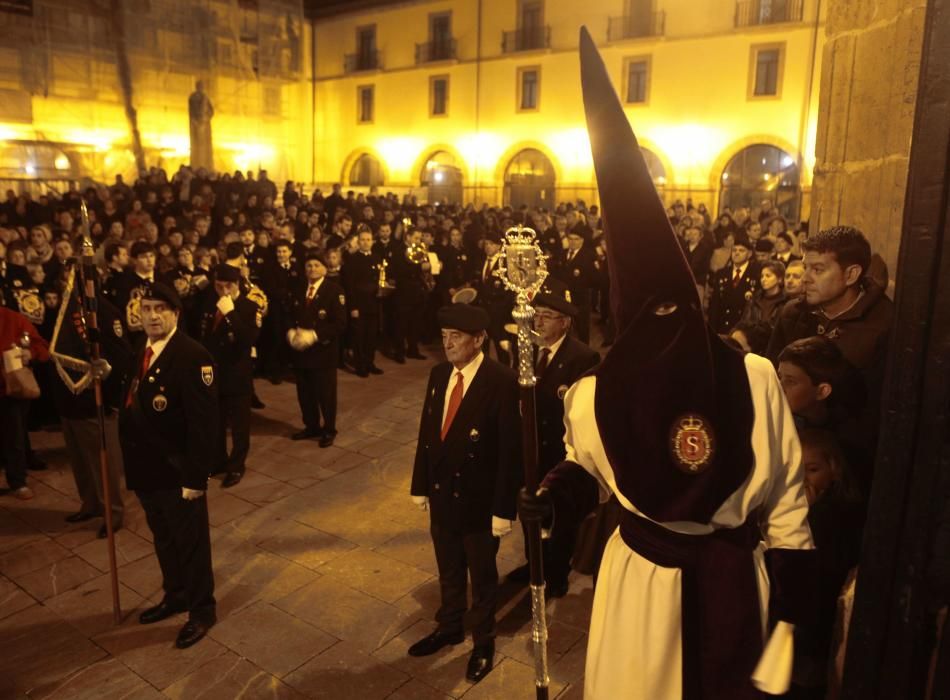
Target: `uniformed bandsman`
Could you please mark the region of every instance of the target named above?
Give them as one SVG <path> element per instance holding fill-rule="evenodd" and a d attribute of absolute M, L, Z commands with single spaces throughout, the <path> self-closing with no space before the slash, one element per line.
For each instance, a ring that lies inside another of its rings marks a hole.
<path fill-rule="evenodd" d="M 106 285 L 105 293 L 122 314 L 129 336 L 130 341 L 135 347 L 145 335 L 141 318 L 140 301 L 156 280 L 155 275 L 156 254 L 154 246 L 146 241 L 134 242 L 131 249 L 132 269 L 110 277 Z"/>
<path fill-rule="evenodd" d="M 729 264 L 714 274 L 711 281 L 711 293 L 709 303 L 709 322 L 714 331 L 721 334 L 728 334 L 740 319 L 746 306 L 760 286 L 761 269 L 759 263 L 753 259 L 753 247 L 748 236 L 744 231 L 739 231 L 735 236 Z"/>
<path fill-rule="evenodd" d="M 494 343 L 498 360 L 505 365 L 510 364 L 510 350 L 512 337 L 505 329 L 505 325 L 512 322 L 512 312 L 514 304 L 514 294 L 507 290 L 502 279 L 495 274 L 502 264 L 501 254 L 502 235 L 495 231 L 491 231 L 485 234 L 483 246 L 484 257 L 479 271 L 477 303 L 487 311 L 491 320 L 488 330 L 489 337 Z"/>
<path fill-rule="evenodd" d="M 573 329 L 578 339 L 589 344 L 590 334 L 591 293 L 597 284 L 596 255 L 591 245 L 592 233 L 586 224 L 576 224 L 566 235 L 568 246 L 554 270 L 554 275 L 566 284 L 571 293 L 574 304 L 578 310 Z"/>
<path fill-rule="evenodd" d="M 337 375 L 339 344 L 346 326 L 345 293 L 340 286 L 326 279 L 327 268 L 322 255 L 310 253 L 305 264 L 306 281 L 293 296 L 292 325 L 287 332 L 287 340 L 292 350 L 291 363 L 295 371 L 297 394 L 305 429 L 292 434 L 292 440 L 319 438 L 319 447 L 331 447 L 336 436 L 337 386 Z"/>
<path fill-rule="evenodd" d="M 251 400 L 253 393 L 253 365 L 251 351 L 257 339 L 261 322 L 259 307 L 242 294 L 240 287 L 241 275 L 237 267 L 221 264 L 215 270 L 215 298 L 208 300 L 201 319 L 199 339 L 212 355 L 219 373 L 219 412 L 217 461 L 213 473 L 225 474 L 221 486 L 227 488 L 238 484 L 245 473 L 245 462 L 250 448 L 250 430 Z M 227 429 L 231 431 L 232 447 L 230 455 L 227 450 Z"/>
<path fill-rule="evenodd" d="M 144 611 L 138 618 L 142 624 L 154 623 L 181 612 L 188 612 L 188 620 L 177 635 L 176 646 L 184 649 L 201 640 L 216 620 L 206 489 L 211 465 L 215 462 L 215 442 L 207 437 L 216 433 L 218 416 L 216 374 L 212 356 L 202 345 L 177 329 L 182 304 L 174 289 L 160 281 L 148 286 L 141 300 L 140 314 L 147 340 L 137 354 L 131 380 L 119 418 L 119 432 L 128 489 L 135 492 L 144 509 L 162 573 L 164 597 L 159 604 Z"/>
<path fill-rule="evenodd" d="M 565 458 L 563 411 L 563 399 L 570 387 L 600 361 L 599 354 L 570 334 L 572 320 L 579 312 L 565 283 L 549 276 L 532 302 L 536 309 L 534 320 L 539 346 L 536 354 L 535 371 L 537 382 L 535 387 L 538 442 L 538 466 L 541 478 Z M 543 540 L 543 558 L 547 598 L 563 597 L 568 592 L 568 577 L 577 529 L 558 529 L 551 538 Z M 526 564 L 509 573 L 508 580 L 520 583 L 529 581 L 529 568 Z"/>
<path fill-rule="evenodd" d="M 259 342 L 264 366 L 264 373 L 273 384 L 280 384 L 289 368 L 289 351 L 284 335 L 292 325 L 293 292 L 298 288 L 303 276 L 291 261 L 292 249 L 288 242 L 280 240 L 274 244 L 275 257 L 265 268 L 262 286 L 269 303 L 268 315 L 264 318 Z"/>
<path fill-rule="evenodd" d="M 410 493 L 417 506 L 430 509 L 430 530 L 439 571 L 441 606 L 436 614 L 437 630 L 410 647 L 410 656 L 427 656 L 447 645 L 459 644 L 464 640 L 463 617 L 467 607 L 467 579 L 472 578 L 472 606 L 469 613 L 475 646 L 469 660 L 466 676 L 472 683 L 481 680 L 493 667 L 498 580 L 496 558 L 500 537 L 510 532 L 515 512 L 516 493 L 521 482 L 517 380 L 513 371 L 482 353 L 491 317 L 479 306 L 456 304 L 441 308 L 438 315 L 447 361 L 434 367 L 430 373 L 421 420 Z"/>
<path fill-rule="evenodd" d="M 342 279 L 347 298 L 355 367 L 358 376 L 366 377 L 370 374 L 383 374 L 382 370 L 375 365 L 375 357 L 380 303 L 378 298 L 381 260 L 381 256 L 373 252 L 373 232 L 367 228 L 359 232 L 358 239 L 358 250 L 347 257 L 342 269 Z"/>

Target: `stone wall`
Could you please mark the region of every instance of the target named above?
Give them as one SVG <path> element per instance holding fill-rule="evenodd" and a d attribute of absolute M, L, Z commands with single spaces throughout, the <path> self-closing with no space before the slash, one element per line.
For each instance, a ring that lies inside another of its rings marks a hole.
<path fill-rule="evenodd" d="M 887 264 L 892 280 L 895 275 L 901 232 L 927 0 L 829 0 L 826 18 L 826 42 L 823 53 L 811 225 L 813 232 L 837 224 L 855 225 L 867 235 L 875 252 L 879 252 Z"/>

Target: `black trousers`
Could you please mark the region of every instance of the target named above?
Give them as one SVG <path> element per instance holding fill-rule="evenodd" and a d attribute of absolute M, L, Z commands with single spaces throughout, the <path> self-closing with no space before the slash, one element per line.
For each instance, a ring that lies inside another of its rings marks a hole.
<path fill-rule="evenodd" d="M 300 368 L 295 368 L 297 396 L 304 424 L 307 429 L 316 432 L 322 430 L 327 433 L 336 434 L 335 424 L 337 409 L 337 367 L 332 367 L 328 369 Z"/>
<path fill-rule="evenodd" d="M 443 528 L 431 522 L 430 530 L 438 566 L 441 597 L 441 605 L 435 616 L 439 631 L 448 634 L 463 632 L 463 619 L 467 606 L 467 579 L 472 578 L 472 604 L 470 615 L 475 646 L 492 641 L 495 636 L 495 612 L 497 603 L 498 579 L 496 556 L 499 545 L 499 538 L 493 536 L 490 530 L 471 534 L 464 534 Z"/>
<path fill-rule="evenodd" d="M 262 326 L 257 345 L 261 356 L 259 364 L 266 376 L 273 378 L 283 378 L 289 368 L 290 360 L 289 346 L 285 338 L 284 321 L 280 311 L 272 307 L 268 315 L 264 317 Z"/>
<path fill-rule="evenodd" d="M 366 372 L 375 365 L 375 356 L 379 319 L 378 315 L 365 315 L 361 314 L 359 318 L 350 318 L 350 324 L 352 335 L 355 367 L 358 372 Z"/>
<path fill-rule="evenodd" d="M 2 452 L 6 474 L 7 486 L 11 489 L 17 489 L 26 485 L 29 446 L 27 428 L 27 419 L 30 401 L 2 396 L 0 400 L 0 448 Z"/>
<path fill-rule="evenodd" d="M 394 308 L 394 345 L 393 352 L 395 357 L 402 358 L 407 354 L 414 355 L 419 353 L 418 345 L 422 329 L 425 300 L 423 296 L 409 300 L 398 300 Z"/>
<path fill-rule="evenodd" d="M 216 473 L 229 472 L 244 473 L 246 459 L 249 453 L 250 441 L 251 394 L 242 395 L 226 396 L 219 396 L 218 453 L 218 463 Z M 227 437 L 228 427 L 231 432 L 232 449 L 229 455 L 227 448 Z"/>
<path fill-rule="evenodd" d="M 566 582 L 571 568 L 570 564 L 573 553 L 578 532 L 578 527 L 565 528 L 560 522 L 559 527 L 554 529 L 550 538 L 542 540 L 542 547 L 543 569 L 546 583 L 561 584 Z M 526 560 L 529 559 L 528 553 L 527 530 L 522 522 L 522 527 L 525 534 L 524 552 Z"/>
<path fill-rule="evenodd" d="M 215 614 L 214 581 L 212 568 L 207 501 L 206 495 L 194 500 L 184 500 L 180 488 L 150 492 L 135 491 L 144 509 L 153 540 L 163 579 L 164 600 L 171 604 L 185 606 L 191 619 L 211 622 Z"/>
<path fill-rule="evenodd" d="M 589 290 L 583 290 L 580 294 L 580 298 L 576 305 L 577 305 L 578 312 L 572 326 L 574 333 L 578 340 L 588 345 L 590 340 L 591 306 Z"/>

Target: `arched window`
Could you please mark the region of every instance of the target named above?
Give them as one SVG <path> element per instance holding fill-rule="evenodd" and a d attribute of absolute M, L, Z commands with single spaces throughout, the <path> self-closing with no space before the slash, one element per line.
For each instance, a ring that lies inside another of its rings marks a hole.
<path fill-rule="evenodd" d="M 22 142 L 8 142 L 0 145 L 0 177 L 6 179 L 43 180 L 58 180 L 77 176 L 74 165 L 64 151 L 53 145 L 46 143 Z"/>
<path fill-rule="evenodd" d="M 525 149 L 516 154 L 507 167 L 505 175 L 504 203 L 516 209 L 526 204 L 529 208 L 544 207 L 550 209 L 557 205 L 554 200 L 556 179 L 555 171 L 551 162 L 541 151 L 534 149 Z"/>
<path fill-rule="evenodd" d="M 766 200 L 776 207 L 787 221 L 798 221 L 801 201 L 800 172 L 796 158 L 778 147 L 765 144 L 757 144 L 745 148 L 732 158 L 726 166 L 721 177 L 720 210 L 728 206 L 733 210 L 742 207 L 756 207 Z"/>
<path fill-rule="evenodd" d="M 351 168 L 349 176 L 349 184 L 353 186 L 365 186 L 369 187 L 380 186 L 384 184 L 383 172 L 382 167 L 378 159 L 369 154 L 363 154 L 356 160 Z"/>
<path fill-rule="evenodd" d="M 667 175 L 663 164 L 659 157 L 653 152 L 647 148 L 641 147 L 641 151 L 652 179 L 658 191 L 661 195 L 666 184 Z"/>
<path fill-rule="evenodd" d="M 463 184 L 462 171 L 457 165 L 454 156 L 445 151 L 437 151 L 430 156 L 426 163 L 421 175 L 421 185 L 428 187 L 428 200 L 430 204 L 445 202 L 456 204 L 462 203 L 463 195 Z"/>

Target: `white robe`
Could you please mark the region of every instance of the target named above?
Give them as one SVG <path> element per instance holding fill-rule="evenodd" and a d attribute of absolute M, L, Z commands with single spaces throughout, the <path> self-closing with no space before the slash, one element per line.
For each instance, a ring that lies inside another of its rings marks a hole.
<path fill-rule="evenodd" d="M 618 528 L 609 539 L 600 568 L 592 613 L 585 672 L 585 700 L 679 700 L 682 696 L 681 609 L 682 569 L 661 567 L 632 551 L 621 539 Z M 715 529 L 740 527 L 754 510 L 761 507 L 762 534 L 766 543 L 754 552 L 764 635 L 769 588 L 763 558 L 764 548 L 813 549 L 813 545 L 807 521 L 808 508 L 803 489 L 800 445 L 791 413 L 771 362 L 750 353 L 744 358 L 755 412 L 751 439 L 755 462 L 747 480 L 718 508 L 709 525 L 692 522 L 666 522 L 661 526 L 684 534 L 707 534 Z M 614 492 L 624 508 L 645 518 L 617 488 L 615 476 L 607 459 L 594 415 L 595 376 L 588 376 L 576 383 L 565 395 L 566 459 L 576 462 L 595 477 L 599 483 L 602 503 Z"/>

